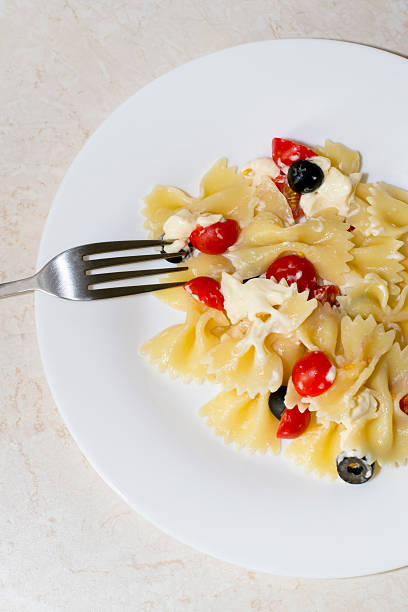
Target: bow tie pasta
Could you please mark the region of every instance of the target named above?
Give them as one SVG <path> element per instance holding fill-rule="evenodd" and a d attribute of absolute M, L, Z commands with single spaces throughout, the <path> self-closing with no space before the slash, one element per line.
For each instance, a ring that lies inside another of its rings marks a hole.
<path fill-rule="evenodd" d="M 162 238 L 162 256 L 179 268 L 160 282 L 179 281 L 180 285 L 155 294 L 166 305 L 183 312 L 184 321 L 160 332 L 140 349 L 159 370 L 187 382 L 212 382 L 221 386 L 221 391 L 199 411 L 209 427 L 227 443 L 245 451 L 279 454 L 282 439 L 290 440 L 284 455 L 312 474 L 355 484 L 366 482 L 373 475 L 375 465 L 399 465 L 408 461 L 408 191 L 382 183 L 370 184 L 361 182 L 359 153 L 329 140 L 324 146 L 311 148 L 287 139 L 273 138 L 271 157 L 259 158 L 245 164 L 240 171 L 220 158 L 203 177 L 197 198 L 174 187 L 156 186 L 144 200 L 145 225 L 150 238 Z"/>

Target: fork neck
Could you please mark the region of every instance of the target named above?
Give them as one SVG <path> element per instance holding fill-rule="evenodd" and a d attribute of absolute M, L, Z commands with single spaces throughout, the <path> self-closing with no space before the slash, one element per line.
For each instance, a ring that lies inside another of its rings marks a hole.
<path fill-rule="evenodd" d="M 37 274 L 32 276 L 21 280 L 12 281 L 0 284 L 0 298 L 11 296 L 27 292 L 32 291 L 39 288 L 38 280 L 37 279 Z"/>

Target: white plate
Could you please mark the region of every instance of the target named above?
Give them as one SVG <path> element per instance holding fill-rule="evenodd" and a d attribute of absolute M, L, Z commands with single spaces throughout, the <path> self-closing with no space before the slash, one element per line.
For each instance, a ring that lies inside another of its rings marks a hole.
<path fill-rule="evenodd" d="M 181 316 L 170 310 L 150 295 L 95 303 L 71 303 L 38 294 L 36 301 L 39 339 L 47 376 L 60 412 L 85 455 L 105 480 L 145 517 L 173 536 L 211 555 L 260 571 L 311 577 L 340 577 L 372 573 L 402 566 L 408 562 L 408 531 L 403 528 L 408 500 L 407 469 L 385 469 L 369 484 L 359 487 L 316 480 L 279 457 L 251 456 L 224 445 L 197 417 L 198 407 L 215 393 L 216 388 L 187 386 L 157 373 L 138 353 L 139 344 Z M 172 184 L 197 192 L 200 177 L 218 157 L 226 155 L 235 164 L 269 153 L 272 136 L 292 137 L 308 143 L 323 143 L 326 136 L 361 150 L 370 180 L 383 179 L 408 189 L 407 107 L 408 91 L 408 62 L 404 59 L 369 47 L 324 40 L 277 40 L 239 46 L 196 60 L 152 82 L 123 105 L 99 128 L 75 160 L 57 194 L 43 235 L 39 265 L 67 247 L 88 242 L 144 237 L 139 200 L 156 183 Z"/>

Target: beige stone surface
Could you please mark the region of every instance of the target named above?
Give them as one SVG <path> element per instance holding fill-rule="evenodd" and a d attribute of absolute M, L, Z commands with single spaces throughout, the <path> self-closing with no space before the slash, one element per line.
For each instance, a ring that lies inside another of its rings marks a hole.
<path fill-rule="evenodd" d="M 81 454 L 59 416 L 44 377 L 37 347 L 32 295 L 0 301 L 0 455 L 1 459 L 0 518 L 0 610 L 7 612 L 57 611 L 237 611 L 395 611 L 408 609 L 408 568 L 376 576 L 345 580 L 317 581 L 258 574 L 213 559 L 181 544 L 156 529 L 131 510 L 100 479 Z M 363 42 L 408 55 L 408 4 L 406 0 L 167 0 L 158 1 L 140 0 L 0 0 L 0 280 L 19 278 L 33 272 L 42 230 L 57 187 L 75 155 L 102 120 L 141 86 L 170 69 L 202 54 L 247 41 L 281 37 L 326 37 Z"/>

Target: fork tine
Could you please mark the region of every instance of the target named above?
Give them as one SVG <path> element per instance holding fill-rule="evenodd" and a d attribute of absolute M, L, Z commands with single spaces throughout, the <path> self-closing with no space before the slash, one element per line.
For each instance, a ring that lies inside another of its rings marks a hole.
<path fill-rule="evenodd" d="M 111 241 L 92 243 L 79 247 L 84 256 L 96 254 L 113 252 L 117 251 L 143 248 L 155 246 L 163 246 L 172 242 L 173 241 L 165 241 L 161 239 L 157 240 L 135 240 Z"/>
<path fill-rule="evenodd" d="M 171 259 L 185 255 L 184 251 L 176 253 L 162 253 L 146 255 L 103 258 L 85 261 L 85 270 L 88 270 L 113 266 L 120 265 L 131 264 L 141 262 L 164 259 Z"/>
<path fill-rule="evenodd" d="M 99 299 L 120 297 L 151 292 L 170 288 L 184 285 L 186 281 L 180 281 L 178 282 L 146 285 L 118 287 L 114 288 L 99 289 L 89 290 L 88 294 L 91 299 Z"/>
<path fill-rule="evenodd" d="M 176 268 L 164 268 L 145 270 L 122 271 L 109 273 L 96 274 L 88 275 L 89 285 L 93 285 L 101 283 L 111 282 L 119 280 L 134 278 L 146 276 L 151 276 L 161 274 L 177 272 L 188 270 L 188 267 L 178 267 Z"/>

